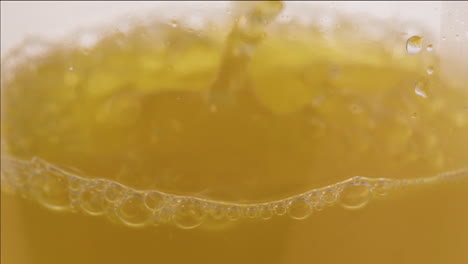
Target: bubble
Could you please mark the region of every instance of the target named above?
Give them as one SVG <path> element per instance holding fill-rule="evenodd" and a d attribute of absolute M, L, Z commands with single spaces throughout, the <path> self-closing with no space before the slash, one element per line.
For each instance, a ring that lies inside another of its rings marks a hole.
<path fill-rule="evenodd" d="M 202 224 L 204 219 L 205 215 L 204 211 L 200 203 L 194 200 L 190 199 L 188 200 L 182 201 L 177 204 L 173 218 L 174 221 L 177 226 L 183 229 L 192 229 L 197 227 Z"/>
<path fill-rule="evenodd" d="M 106 188 L 104 192 L 104 196 L 106 200 L 113 203 L 121 200 L 125 197 L 127 190 L 128 189 L 124 186 L 120 184 L 116 183 L 110 183 Z"/>
<path fill-rule="evenodd" d="M 312 213 L 312 208 L 309 202 L 303 198 L 299 198 L 292 201 L 291 202 L 288 209 L 288 214 L 291 218 L 299 220 L 305 219 L 311 215 Z"/>
<path fill-rule="evenodd" d="M 430 44 L 428 46 L 427 44 L 426 50 L 429 52 L 433 51 L 433 46 L 434 45 Z"/>
<path fill-rule="evenodd" d="M 426 70 L 427 74 L 432 75 L 434 73 L 434 69 L 433 66 L 429 66 Z"/>
<path fill-rule="evenodd" d="M 75 70 L 73 66 L 71 66 L 67 69 L 72 72 Z"/>
<path fill-rule="evenodd" d="M 104 199 L 102 186 L 97 185 L 93 184 L 89 184 L 88 186 L 84 187 L 80 195 L 79 200 L 80 206 L 82 210 L 90 215 L 94 215 L 95 216 L 104 214 Z"/>
<path fill-rule="evenodd" d="M 238 220 L 242 215 L 241 209 L 238 207 L 231 207 L 229 208 L 228 208 L 226 213 L 227 217 L 231 220 Z"/>
<path fill-rule="evenodd" d="M 68 181 L 69 185 L 68 186 L 71 191 L 78 192 L 85 186 L 86 182 L 86 181 L 78 177 L 74 176 L 70 177 L 69 177 Z"/>
<path fill-rule="evenodd" d="M 145 204 L 150 210 L 155 211 L 160 210 L 164 205 L 165 201 L 164 197 L 161 193 L 153 191 L 152 191 L 145 193 L 145 198 L 144 200 Z"/>
<path fill-rule="evenodd" d="M 338 198 L 339 194 L 333 187 L 322 192 L 321 200 L 326 203 L 330 205 L 336 202 Z"/>
<path fill-rule="evenodd" d="M 380 196 L 386 196 L 391 192 L 392 188 L 392 183 L 389 181 L 382 180 L 377 182 L 373 185 L 372 191 L 375 195 Z"/>
<path fill-rule="evenodd" d="M 173 214 L 173 208 L 171 207 L 164 207 L 160 209 L 160 210 L 156 212 L 155 219 L 155 223 L 161 224 L 168 223 L 172 220 Z"/>
<path fill-rule="evenodd" d="M 132 193 L 121 202 L 118 206 L 116 210 L 116 214 L 124 224 L 133 227 L 140 227 L 145 225 L 151 220 L 152 214 L 150 210 L 146 206 L 144 200 L 145 196 L 141 193 Z"/>
<path fill-rule="evenodd" d="M 287 206 L 285 203 L 279 203 L 274 206 L 274 210 L 275 214 L 281 216 L 286 214 L 287 212 L 288 207 Z"/>
<path fill-rule="evenodd" d="M 307 199 L 308 199 L 310 203 L 314 204 L 319 202 L 321 198 L 321 196 L 320 192 L 314 191 L 312 192 L 307 195 Z"/>
<path fill-rule="evenodd" d="M 40 158 L 36 157 L 33 157 L 31 160 L 31 168 L 34 173 L 39 174 L 44 170 L 46 170 L 50 167 L 48 163 Z"/>
<path fill-rule="evenodd" d="M 425 178 L 407 180 L 373 179 L 357 176 L 342 182 L 323 188 L 312 190 L 303 195 L 271 203 L 239 205 L 213 201 L 203 201 L 197 198 L 168 195 L 157 191 L 137 191 L 118 183 L 107 180 L 83 178 L 68 173 L 36 157 L 31 165 L 27 162 L 14 165 L 2 161 L 2 185 L 7 180 L 15 179 L 17 171 L 29 176 L 21 180 L 33 198 L 43 205 L 53 210 L 73 210 L 77 204 L 81 210 L 91 215 L 101 215 L 105 214 L 110 221 L 123 223 L 133 227 L 141 227 L 151 223 L 155 225 L 171 222 L 182 229 L 191 229 L 202 225 L 208 213 L 216 219 L 226 218 L 230 220 L 236 220 L 243 217 L 265 219 L 271 219 L 274 214 L 279 215 L 287 214 L 294 219 L 304 219 L 308 217 L 315 211 L 320 211 L 338 200 L 342 207 L 352 210 L 362 208 L 370 201 L 373 196 L 387 196 L 391 191 L 403 189 L 408 186 L 426 184 L 432 181 Z M 439 164 L 438 158 L 444 158 L 442 153 L 436 153 L 428 157 L 432 164 Z M 437 138 L 428 134 L 426 141 L 429 147 L 437 143 Z M 467 114 L 463 113 L 465 119 Z"/>
<path fill-rule="evenodd" d="M 79 191 L 71 191 L 70 189 L 69 193 L 69 197 L 71 204 L 71 210 L 75 212 L 77 212 L 79 211 L 81 207 L 80 202 L 81 196 L 81 192 Z"/>
<path fill-rule="evenodd" d="M 406 47 L 407 52 L 411 55 L 415 55 L 419 53 L 421 51 L 422 47 L 422 41 L 423 37 L 419 36 L 412 36 L 407 40 Z"/>
<path fill-rule="evenodd" d="M 224 207 L 219 205 L 210 205 L 210 204 L 206 206 L 209 208 L 210 208 L 210 214 L 213 218 L 218 220 L 223 219 L 226 215 L 226 211 Z"/>
<path fill-rule="evenodd" d="M 340 195 L 340 204 L 343 208 L 353 210 L 362 208 L 367 205 L 371 197 L 370 187 L 369 184 L 365 183 L 358 184 L 354 183 L 349 183 L 343 187 L 343 189 Z"/>
<path fill-rule="evenodd" d="M 106 210 L 106 214 L 105 215 L 107 219 L 111 222 L 115 224 L 121 224 L 121 222 L 119 218 L 116 213 L 115 208 L 114 206 L 108 206 L 110 207 Z M 111 205 L 110 203 L 109 205 Z"/>
<path fill-rule="evenodd" d="M 259 212 L 258 208 L 254 206 L 250 206 L 245 209 L 245 215 L 249 218 L 257 218 L 259 216 Z"/>
<path fill-rule="evenodd" d="M 68 180 L 66 176 L 58 171 L 52 170 L 44 170 L 39 174 L 32 176 L 32 184 L 31 191 L 33 196 L 40 204 L 49 209 L 61 211 L 65 210 L 70 209 L 70 200 L 68 190 Z"/>
<path fill-rule="evenodd" d="M 260 208 L 260 217 L 265 220 L 269 220 L 268 219 L 272 218 L 273 215 L 273 211 L 271 207 L 267 206 L 264 206 Z"/>
<path fill-rule="evenodd" d="M 102 179 L 93 179 L 91 182 L 96 190 L 98 190 L 102 192 L 106 189 L 108 184 L 109 184 L 109 181 Z"/>
<path fill-rule="evenodd" d="M 314 207 L 315 211 L 323 211 L 325 209 L 326 205 L 326 203 L 321 201 L 317 202 L 315 205 L 314 203 Z"/>
<path fill-rule="evenodd" d="M 428 88 L 427 79 L 425 78 L 419 78 L 416 82 L 415 84 L 414 91 L 416 94 L 417 95 L 423 98 L 427 98 L 428 96 Z"/>

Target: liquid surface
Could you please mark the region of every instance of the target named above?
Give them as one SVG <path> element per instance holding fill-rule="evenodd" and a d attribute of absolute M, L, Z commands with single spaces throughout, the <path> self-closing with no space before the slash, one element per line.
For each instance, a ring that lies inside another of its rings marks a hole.
<path fill-rule="evenodd" d="M 229 24 L 197 31 L 177 21 L 166 24 L 136 25 L 131 31 L 105 34 L 96 44 L 86 47 L 57 45 L 41 55 L 21 60 L 21 48 L 7 60 L 13 65 L 2 73 L 2 249 L 2 260 L 6 263 L 139 263 L 155 260 L 170 263 L 224 263 L 391 263 L 461 263 L 468 258 L 462 249 L 468 244 L 468 232 L 462 223 L 468 221 L 467 197 L 468 157 L 468 88 L 451 85 L 438 74 L 438 57 L 432 44 L 424 42 L 424 36 L 398 36 L 389 26 L 384 37 L 376 40 L 356 30 L 357 24 L 343 18 L 337 27 L 326 31 L 313 25 L 275 22 L 282 10 L 282 2 L 264 2 L 239 5 L 239 15 Z"/>

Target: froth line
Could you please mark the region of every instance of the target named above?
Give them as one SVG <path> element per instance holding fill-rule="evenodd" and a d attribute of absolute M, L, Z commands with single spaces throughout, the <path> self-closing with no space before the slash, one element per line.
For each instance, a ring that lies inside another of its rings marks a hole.
<path fill-rule="evenodd" d="M 397 191 L 404 190 L 410 186 L 417 186 L 468 179 L 468 167 L 435 175 L 430 177 L 406 179 L 372 178 L 358 176 L 330 185 L 308 191 L 281 199 L 267 202 L 255 203 L 241 203 L 212 200 L 193 196 L 172 194 L 154 190 L 139 190 L 108 179 L 83 177 L 60 168 L 48 162 L 36 157 L 30 160 L 24 160 L 8 157 L 1 159 L 1 176 L 2 190 L 12 192 L 33 200 L 50 209 L 60 211 L 79 211 L 92 215 L 105 215 L 112 220 L 134 227 L 172 223 L 184 229 L 194 228 L 200 225 L 209 217 L 215 220 L 235 220 L 243 218 L 253 218 L 268 219 L 275 215 L 287 215 L 295 219 L 304 219 L 310 216 L 313 211 L 320 211 L 327 207 L 339 204 L 346 209 L 359 209 L 367 205 L 371 199 L 385 196 Z"/>

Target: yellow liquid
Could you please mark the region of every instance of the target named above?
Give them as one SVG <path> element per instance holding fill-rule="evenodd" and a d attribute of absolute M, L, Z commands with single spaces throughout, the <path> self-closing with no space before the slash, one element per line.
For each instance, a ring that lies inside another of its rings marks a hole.
<path fill-rule="evenodd" d="M 340 28 L 325 33 L 312 26 L 274 23 L 282 3 L 249 4 L 227 32 L 227 25 L 198 32 L 179 24 L 138 26 L 126 34 L 109 34 L 91 48 L 56 47 L 40 57 L 18 64 L 6 74 L 2 84 L 2 263 L 248 263 L 464 263 L 468 258 L 467 166 L 468 162 L 468 87 L 452 86 L 437 73 L 437 54 L 420 48 L 422 38 L 416 37 L 396 46 L 398 39 L 390 29 L 384 40 L 373 42 L 349 33 L 352 23 L 343 20 Z"/>

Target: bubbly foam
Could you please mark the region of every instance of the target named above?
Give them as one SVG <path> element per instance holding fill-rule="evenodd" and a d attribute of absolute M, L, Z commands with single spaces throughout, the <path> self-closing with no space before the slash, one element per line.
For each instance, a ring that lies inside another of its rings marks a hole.
<path fill-rule="evenodd" d="M 461 169 L 424 178 L 404 179 L 374 178 L 356 176 L 340 182 L 275 201 L 256 203 L 239 203 L 213 200 L 190 196 L 177 195 L 153 190 L 138 190 L 111 180 L 96 178 L 87 178 L 62 169 L 36 157 L 31 160 L 21 160 L 13 158 L 2 158 L 1 175 L 2 191 L 14 193 L 35 201 L 48 209 L 58 211 L 80 212 L 94 216 L 105 216 L 111 220 L 132 227 L 142 227 L 154 225 L 171 224 L 183 229 L 192 229 L 201 225 L 209 219 L 219 221 L 237 221 L 243 219 L 260 219 L 267 220 L 275 216 L 283 216 L 288 215 L 291 219 L 302 220 L 308 218 L 316 211 L 321 211 L 328 207 L 339 205 L 346 209 L 352 210 L 364 208 L 371 200 L 405 190 L 412 186 L 418 186 L 458 180 L 468 178 L 468 168 Z"/>

